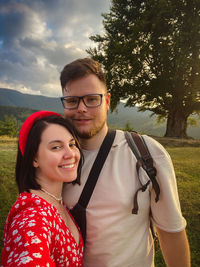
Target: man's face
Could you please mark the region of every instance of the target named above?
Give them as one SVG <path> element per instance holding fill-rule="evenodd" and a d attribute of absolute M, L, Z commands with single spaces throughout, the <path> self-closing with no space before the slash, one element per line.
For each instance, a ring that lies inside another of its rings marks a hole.
<path fill-rule="evenodd" d="M 80 137 L 88 139 L 100 132 L 106 124 L 107 113 L 110 105 L 110 94 L 106 93 L 106 89 L 104 85 L 95 75 L 91 74 L 87 76 L 67 83 L 65 88 L 63 91 L 63 96 L 82 96 L 90 94 L 103 94 L 102 100 L 102 104 L 100 106 L 91 108 L 86 107 L 82 100 L 79 103 L 78 108 L 74 109 L 64 109 L 64 114 L 66 118 L 70 120 L 77 130 Z"/>

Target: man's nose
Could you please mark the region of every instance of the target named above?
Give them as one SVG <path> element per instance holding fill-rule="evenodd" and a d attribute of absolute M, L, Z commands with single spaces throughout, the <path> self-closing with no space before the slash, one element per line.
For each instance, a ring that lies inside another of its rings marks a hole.
<path fill-rule="evenodd" d="M 87 107 L 85 105 L 83 101 L 83 99 L 80 99 L 77 110 L 79 111 L 77 112 L 86 112 L 87 111 Z"/>

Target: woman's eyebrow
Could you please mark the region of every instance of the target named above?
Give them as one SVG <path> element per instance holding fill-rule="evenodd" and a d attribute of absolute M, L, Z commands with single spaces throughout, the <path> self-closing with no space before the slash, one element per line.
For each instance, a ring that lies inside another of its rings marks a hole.
<path fill-rule="evenodd" d="M 49 144 L 54 143 L 62 143 L 64 141 L 59 140 L 55 139 L 57 140 L 51 140 L 49 143 Z M 76 139 L 72 138 L 68 141 L 71 142 L 76 141 L 74 140 Z"/>
<path fill-rule="evenodd" d="M 54 143 L 61 143 L 63 141 L 59 140 L 53 140 L 49 142 L 49 144 Z"/>

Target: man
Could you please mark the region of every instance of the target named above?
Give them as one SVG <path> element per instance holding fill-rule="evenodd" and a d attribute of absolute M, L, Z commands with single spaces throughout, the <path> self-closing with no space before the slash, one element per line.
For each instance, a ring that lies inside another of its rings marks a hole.
<path fill-rule="evenodd" d="M 132 214 L 133 202 L 134 195 L 140 185 L 136 169 L 136 159 L 129 147 L 122 131 L 117 130 L 114 142 L 99 177 L 86 211 L 87 225 L 87 241 L 85 245 L 84 267 L 145 267 L 154 266 L 153 240 L 149 228 L 149 214 L 151 209 L 154 224 L 158 233 L 160 243 L 167 266 L 186 267 L 190 266 L 189 247 L 185 231 L 186 222 L 181 213 L 173 167 L 169 155 L 161 145 L 148 136 L 144 137 L 154 161 L 157 172 L 157 180 L 161 190 L 159 202 L 155 202 L 155 193 L 150 182 L 146 192 L 139 192 L 137 198 L 139 207 L 138 214 Z M 79 134 L 85 158 L 85 162 L 82 170 L 81 185 L 66 185 L 63 192 L 64 196 L 64 201 L 70 209 L 77 203 L 99 149 L 108 131 L 106 119 L 110 104 L 110 94 L 107 90 L 105 78 L 99 63 L 89 58 L 77 60 L 65 66 L 61 73 L 60 79 L 64 98 L 62 99 L 65 117 L 72 122 Z M 145 171 L 140 170 L 140 179 L 142 184 L 149 180 Z"/>

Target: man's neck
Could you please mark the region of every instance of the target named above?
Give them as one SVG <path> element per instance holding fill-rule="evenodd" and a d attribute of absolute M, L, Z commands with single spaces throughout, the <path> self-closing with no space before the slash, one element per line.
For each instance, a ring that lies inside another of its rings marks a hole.
<path fill-rule="evenodd" d="M 82 139 L 80 140 L 81 146 L 82 149 L 87 150 L 95 150 L 99 149 L 107 133 L 108 129 L 108 127 L 106 123 L 104 126 L 99 133 L 98 133 L 94 136 L 89 139 Z"/>

